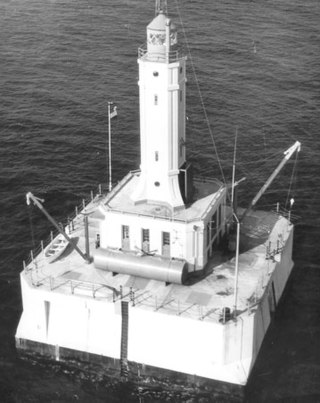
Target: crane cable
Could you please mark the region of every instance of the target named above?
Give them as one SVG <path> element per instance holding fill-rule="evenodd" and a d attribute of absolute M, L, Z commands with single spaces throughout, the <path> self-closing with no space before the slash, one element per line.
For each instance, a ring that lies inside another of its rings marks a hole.
<path fill-rule="evenodd" d="M 287 194 L 285 205 L 285 207 L 286 209 L 289 201 L 290 194 L 292 194 L 292 185 L 294 185 L 295 187 L 297 175 L 296 174 L 296 170 L 298 158 L 298 152 L 296 152 L 294 163 L 292 170 L 290 181 L 288 189 Z"/>
<path fill-rule="evenodd" d="M 34 250 L 35 248 L 35 243 L 34 230 L 33 221 L 32 206 L 30 205 L 28 209 L 28 213 L 29 219 L 30 229 L 32 241 L 32 246 Z"/>

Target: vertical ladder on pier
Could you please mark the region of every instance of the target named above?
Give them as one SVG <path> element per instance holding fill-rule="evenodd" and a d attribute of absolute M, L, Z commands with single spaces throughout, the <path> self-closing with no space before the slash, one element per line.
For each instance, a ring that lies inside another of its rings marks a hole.
<path fill-rule="evenodd" d="M 128 362 L 127 358 L 128 354 L 128 333 L 129 315 L 129 311 L 128 307 L 129 305 L 128 301 L 121 301 L 121 314 L 122 318 L 121 339 L 120 364 L 120 375 L 123 377 L 127 378 L 128 374 Z"/>

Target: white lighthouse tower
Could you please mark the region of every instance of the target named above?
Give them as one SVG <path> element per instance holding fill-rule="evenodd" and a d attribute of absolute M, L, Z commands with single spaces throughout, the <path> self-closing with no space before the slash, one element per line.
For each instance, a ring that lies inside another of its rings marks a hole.
<path fill-rule="evenodd" d="M 138 185 L 131 197 L 135 203 L 152 203 L 162 204 L 175 209 L 183 207 L 190 191 L 187 186 L 186 154 L 185 145 L 185 103 L 186 70 L 185 66 L 186 58 L 178 54 L 177 32 L 175 27 L 165 14 L 163 9 L 160 9 L 157 15 L 147 27 L 147 44 L 145 48 L 139 50 L 139 60 L 140 119 L 141 157 L 141 172 Z"/>
<path fill-rule="evenodd" d="M 100 224 L 100 248 L 95 251 L 94 262 L 96 267 L 108 271 L 179 284 L 185 283 L 189 272 L 202 271 L 225 233 L 226 197 L 226 189 L 220 181 L 193 178 L 191 166 L 186 159 L 186 57 L 179 52 L 176 28 L 167 16 L 165 2 L 158 1 L 156 16 L 147 27 L 147 43 L 139 51 L 138 63 L 139 68 L 141 161 L 140 170 L 130 172 L 112 190 L 100 206 L 102 217 Z"/>

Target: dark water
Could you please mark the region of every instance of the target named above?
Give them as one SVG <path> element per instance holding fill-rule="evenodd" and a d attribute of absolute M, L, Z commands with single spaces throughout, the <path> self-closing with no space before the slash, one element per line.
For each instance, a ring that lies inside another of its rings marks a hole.
<path fill-rule="evenodd" d="M 114 179 L 118 180 L 129 170 L 139 166 L 139 127 L 137 47 L 145 41 L 145 27 L 154 14 L 154 1 L 50 0 L 0 0 L 0 125 L 1 129 L 0 170 L 1 251 L 0 274 L 0 401 L 9 402 L 119 402 L 140 401 L 130 390 L 111 383 L 103 386 L 69 373 L 65 368 L 20 361 L 15 357 L 14 336 L 21 309 L 18 274 L 30 250 L 48 236 L 50 227 L 38 211 L 33 210 L 31 223 L 24 197 L 28 190 L 47 200 L 45 206 L 57 220 L 62 220 L 78 203 L 101 183 L 106 184 L 107 101 L 116 101 L 120 117 L 113 125 Z M 181 20 L 188 36 L 179 36 L 186 49 L 190 47 L 188 86 L 188 155 L 199 175 L 213 176 L 230 180 L 234 138 L 238 131 L 237 178 L 246 177 L 239 192 L 245 206 L 281 159 L 281 153 L 297 140 L 302 141 L 302 150 L 297 160 L 291 160 L 259 203 L 259 207 L 266 207 L 278 201 L 284 206 L 291 197 L 295 197 L 294 216 L 298 218 L 294 253 L 295 267 L 247 388 L 247 401 L 320 402 L 320 262 L 319 242 L 320 236 L 319 138 L 320 114 L 320 6 L 319 0 L 269 0 L 191 1 L 169 1 L 169 12 L 181 28 Z M 187 397 L 173 397 L 159 393 L 158 401 L 187 401 Z M 143 401 L 156 401 L 149 396 Z M 188 401 L 201 401 L 199 396 Z"/>

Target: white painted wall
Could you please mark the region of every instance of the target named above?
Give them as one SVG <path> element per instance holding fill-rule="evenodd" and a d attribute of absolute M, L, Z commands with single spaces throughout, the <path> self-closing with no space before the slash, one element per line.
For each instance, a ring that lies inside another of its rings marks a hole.
<path fill-rule="evenodd" d="M 140 362 L 151 365 L 191 374 L 211 377 L 213 367 L 217 365 L 221 366 L 223 359 L 223 327 L 218 323 L 208 322 L 188 319 L 180 316 L 163 314 L 160 312 L 146 311 L 137 307 L 130 307 L 129 314 L 129 346 L 128 350 L 129 354 L 128 359 L 136 362 Z"/>
<path fill-rule="evenodd" d="M 120 358 L 121 316 L 121 310 L 117 308 L 117 303 L 96 300 L 92 298 L 57 292 L 45 291 L 33 287 L 28 284 L 22 275 L 21 280 L 23 303 L 23 311 L 16 334 L 16 338 L 21 338 L 43 343 L 96 354 L 101 354 L 109 357 Z M 48 335 L 46 330 L 47 326 L 46 322 L 45 305 L 45 301 L 49 301 L 48 330 Z"/>
<path fill-rule="evenodd" d="M 178 183 L 179 168 L 184 164 L 186 156 L 185 146 L 180 147 L 180 143 L 185 144 L 185 85 L 186 81 L 185 62 L 184 58 L 172 63 L 157 62 L 146 59 L 139 59 L 140 119 L 141 165 L 141 173 L 138 186 L 131 197 L 135 202 L 146 200 L 166 203 L 173 207 L 182 206 L 183 204 Z"/>
<path fill-rule="evenodd" d="M 139 251 L 142 247 L 142 229 L 149 229 L 150 233 L 150 251 L 157 251 L 154 253 L 162 255 L 162 232 L 169 232 L 171 241 L 171 257 L 182 259 L 193 265 L 195 261 L 195 253 L 198 252 L 197 260 L 200 267 L 203 263 L 203 232 L 201 229 L 203 225 L 200 221 L 196 222 L 187 223 L 179 221 L 157 219 L 152 217 L 118 213 L 110 211 L 105 213 L 105 220 L 101 221 L 100 232 L 100 246 L 103 248 L 121 248 L 122 229 L 122 225 L 128 225 L 130 233 L 130 249 L 133 251 Z M 198 241 L 198 246 L 196 246 L 196 238 Z M 198 229 L 194 229 L 195 225 Z"/>
<path fill-rule="evenodd" d="M 130 250 L 137 252 L 142 248 L 142 229 L 149 229 L 150 233 L 150 251 L 156 251 L 155 253 L 161 255 L 162 251 L 162 232 L 169 232 L 171 240 L 171 257 L 185 259 L 189 264 L 189 270 L 201 270 L 207 262 L 207 251 L 212 248 L 213 238 L 207 245 L 206 234 L 206 226 L 213 214 L 219 204 L 221 204 L 221 223 L 217 223 L 221 227 L 220 236 L 224 235 L 225 229 L 223 223 L 225 220 L 225 192 L 223 192 L 218 201 L 211 206 L 201 220 L 189 222 L 161 219 L 156 217 L 125 213 L 111 211 L 104 211 L 105 219 L 101 221 L 100 228 L 100 246 L 105 249 L 110 248 L 122 248 L 122 225 L 129 225 L 130 239 Z"/>
<path fill-rule="evenodd" d="M 239 363 L 224 364 L 224 326 L 219 323 L 189 319 L 182 316 L 170 315 L 129 306 L 129 329 L 128 359 L 137 363 L 146 364 L 158 367 L 230 382 L 244 382 L 241 368 L 239 369 Z M 17 330 L 16 337 L 50 345 L 72 349 L 119 359 L 121 342 L 121 310 L 120 301 L 113 303 L 95 299 L 57 292 L 45 291 L 28 285 L 22 277 L 24 311 Z M 48 338 L 46 332 L 45 300 L 50 302 Z"/>
<path fill-rule="evenodd" d="M 155 311 L 129 306 L 129 332 L 128 359 L 135 362 L 173 370 L 238 384 L 245 384 L 270 322 L 270 311 L 267 288 L 260 304 L 250 312 L 246 312 L 238 317 L 236 322 L 231 321 L 224 325 L 211 321 L 193 320 L 182 316 L 165 314 L 160 311 Z M 114 302 L 41 289 L 28 284 L 22 272 L 21 279 L 23 306 L 23 312 L 15 337 L 68 348 L 120 359 L 121 323 L 122 323 L 120 301 Z M 276 264 L 275 271 L 272 276 L 273 281 L 280 281 L 282 291 L 292 267 L 291 253 L 292 245 L 292 231 L 280 262 Z M 46 324 L 45 301 L 50 302 L 48 329 Z"/>

